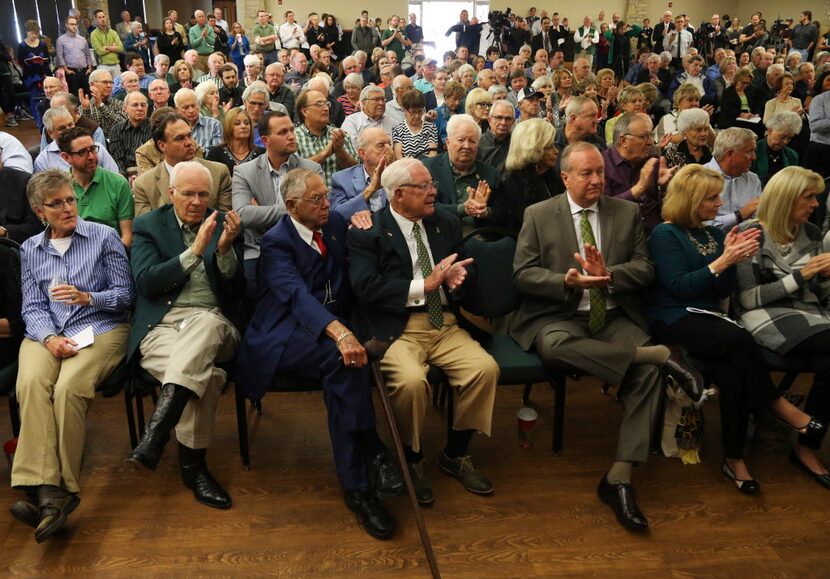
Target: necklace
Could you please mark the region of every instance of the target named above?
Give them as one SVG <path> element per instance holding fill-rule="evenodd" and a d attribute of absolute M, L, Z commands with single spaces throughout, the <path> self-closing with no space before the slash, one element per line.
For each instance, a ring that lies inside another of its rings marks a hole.
<path fill-rule="evenodd" d="M 785 244 L 778 244 L 776 241 L 775 245 L 779 253 L 782 257 L 787 257 L 792 250 L 793 242 L 783 243 Z"/>
<path fill-rule="evenodd" d="M 699 254 L 706 256 L 715 254 L 718 250 L 718 246 L 717 242 L 708 230 L 703 230 L 707 237 L 707 242 L 705 245 L 701 243 L 693 236 L 689 230 L 686 230 L 687 235 L 692 242 Z"/>

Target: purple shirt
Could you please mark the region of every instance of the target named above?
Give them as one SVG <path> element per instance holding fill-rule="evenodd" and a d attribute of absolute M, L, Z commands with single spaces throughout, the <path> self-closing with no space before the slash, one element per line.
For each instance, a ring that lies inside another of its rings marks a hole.
<path fill-rule="evenodd" d="M 658 190 L 657 183 L 659 164 L 655 165 L 654 175 L 649 181 L 649 186 L 639 199 L 635 199 L 631 192 L 631 187 L 638 182 L 643 162 L 635 165 L 623 159 L 614 146 L 601 153 L 605 163 L 605 195 L 635 202 L 639 205 L 644 227 L 648 233 L 662 221 L 661 212 L 662 198 Z"/>
<path fill-rule="evenodd" d="M 72 35 L 66 33 L 58 37 L 56 45 L 56 56 L 55 63 L 57 67 L 65 66 L 73 69 L 80 68 L 86 68 L 92 66 L 92 62 L 89 45 L 85 39 L 79 35 Z"/>

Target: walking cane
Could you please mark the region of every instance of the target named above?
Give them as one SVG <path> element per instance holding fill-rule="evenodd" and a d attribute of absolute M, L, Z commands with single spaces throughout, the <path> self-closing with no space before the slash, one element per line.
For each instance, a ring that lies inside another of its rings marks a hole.
<path fill-rule="evenodd" d="M 367 343 L 366 350 L 374 360 L 371 363 L 373 377 L 378 389 L 383 408 L 392 437 L 401 472 L 404 478 L 406 488 L 415 517 L 424 552 L 433 578 L 440 579 L 441 575 L 435 556 L 430 539 L 422 514 L 421 509 L 416 497 L 404 454 L 403 447 L 388 397 L 379 362 L 382 355 L 377 356 L 377 350 Z"/>

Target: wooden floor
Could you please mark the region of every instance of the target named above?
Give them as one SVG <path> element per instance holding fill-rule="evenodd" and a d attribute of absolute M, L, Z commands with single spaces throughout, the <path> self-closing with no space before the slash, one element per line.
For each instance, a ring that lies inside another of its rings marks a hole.
<path fill-rule="evenodd" d="M 432 471 L 437 502 L 423 512 L 445 577 L 547 577 L 565 575 L 663 577 L 670 575 L 734 577 L 827 576 L 830 545 L 830 495 L 786 462 L 786 455 L 747 451 L 753 474 L 764 484 L 762 497 L 741 496 L 720 473 L 717 405 L 708 405 L 703 465 L 682 466 L 678 460 L 655 456 L 635 474 L 640 504 L 652 524 L 647 536 L 624 531 L 595 494 L 595 485 L 612 458 L 622 409 L 612 397 L 602 397 L 596 380 L 584 379 L 569 386 L 564 453 L 555 459 L 550 453 L 552 395 L 547 387 L 536 386 L 532 397 L 541 415 L 533 448 L 521 450 L 516 443 L 515 413 L 520 404 L 521 387 L 501 387 L 497 400 L 492 440 L 478 435 L 471 446 L 477 463 L 494 481 L 497 490 L 491 498 L 471 495 L 433 466 L 443 438 L 444 421 L 440 409 L 429 410 L 425 449 Z M 233 397 L 229 390 L 222 398 L 209 460 L 215 475 L 234 497 L 233 509 L 219 512 L 197 504 L 180 482 L 172 444 L 156 473 L 135 472 L 121 463 L 129 448 L 122 398 L 98 399 L 90 415 L 80 504 L 65 532 L 42 545 L 35 544 L 31 529 L 0 512 L 0 571 L 1 575 L 220 576 L 282 575 L 295 577 L 390 576 L 424 577 L 428 575 L 411 511 L 404 497 L 387 502 L 399 525 L 394 539 L 382 543 L 367 536 L 343 504 L 334 473 L 321 394 L 270 394 L 264 400 L 264 415 L 257 420 L 252 413 L 252 470 L 243 472 L 238 452 Z M 5 486 L 0 487 L 0 505 L 10 505 L 19 495 Z M 11 436 L 7 416 L 0 418 L 0 437 Z M 0 478 L 8 480 L 7 466 L 2 464 Z"/>
<path fill-rule="evenodd" d="M 678 460 L 656 456 L 634 474 L 639 501 L 652 526 L 648 535 L 635 534 L 620 528 L 609 508 L 598 502 L 595 485 L 612 461 L 621 414 L 619 403 L 600 394 L 598 381 L 586 378 L 569 386 L 564 453 L 555 459 L 550 453 L 552 395 L 547 387 L 537 386 L 532 396 L 540 415 L 534 447 L 522 450 L 516 443 L 516 411 L 520 405 L 521 387 L 501 387 L 497 398 L 492 438 L 475 437 L 472 448 L 477 463 L 493 480 L 497 490 L 491 498 L 471 495 L 433 466 L 443 438 L 444 422 L 440 409 L 429 410 L 425 448 L 432 472 L 437 502 L 424 513 L 444 577 L 548 577 L 570 575 L 613 577 L 830 577 L 830 494 L 787 463 L 785 454 L 766 454 L 750 446 L 747 455 L 753 474 L 763 483 L 762 497 L 743 497 L 721 474 L 717 404 L 708 404 L 703 464 L 683 467 Z M 252 470 L 243 472 L 238 452 L 233 395 L 229 390 L 221 399 L 214 443 L 208 457 L 214 473 L 235 499 L 233 509 L 223 512 L 200 506 L 180 482 L 172 444 L 155 473 L 138 473 L 121 464 L 129 449 L 123 398 L 98 399 L 90 414 L 80 505 L 65 531 L 41 546 L 35 543 L 31 530 L 0 511 L 0 575 L 148 577 L 172 576 L 423 577 L 429 575 L 406 498 L 388 501 L 399 527 L 392 541 L 374 541 L 358 526 L 343 503 L 334 472 L 321 394 L 269 394 L 264 401 L 264 416 L 251 422 Z M 9 506 L 20 495 L 0 484 L 0 506 Z M 12 436 L 7 415 L 0 412 L 0 442 Z M 30 127 L 22 133 L 25 144 L 31 145 L 35 132 Z M 8 467 L 0 462 L 0 480 L 8 481 Z M 802 379 L 796 389 L 803 392 L 807 385 Z"/>

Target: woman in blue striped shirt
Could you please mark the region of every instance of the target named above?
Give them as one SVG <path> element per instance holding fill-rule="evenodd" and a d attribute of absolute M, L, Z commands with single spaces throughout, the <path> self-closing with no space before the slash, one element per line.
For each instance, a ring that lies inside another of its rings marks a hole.
<path fill-rule="evenodd" d="M 10 511 L 19 520 L 35 528 L 35 539 L 41 543 L 66 524 L 67 517 L 79 504 L 79 480 L 86 429 L 86 416 L 98 386 L 124 358 L 129 332 L 127 317 L 135 299 L 130 266 L 124 246 L 115 230 L 107 226 L 85 221 L 78 217 L 76 200 L 68 174 L 57 170 L 46 170 L 34 176 L 27 185 L 27 197 L 35 213 L 46 226 L 45 231 L 28 239 L 21 248 L 22 294 L 22 315 L 27 329 L 19 354 L 19 370 L 16 388 L 21 414 L 21 430 L 12 471 L 12 487 L 26 492 L 28 498 L 14 504 Z"/>

